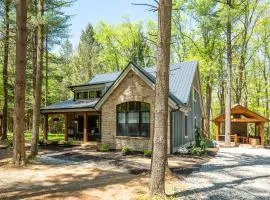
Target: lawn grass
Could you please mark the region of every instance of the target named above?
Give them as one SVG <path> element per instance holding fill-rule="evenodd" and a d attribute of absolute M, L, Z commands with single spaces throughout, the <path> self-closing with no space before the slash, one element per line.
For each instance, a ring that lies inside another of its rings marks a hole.
<path fill-rule="evenodd" d="M 64 134 L 62 133 L 48 133 L 48 140 L 51 141 L 59 141 L 64 140 Z M 31 142 L 32 133 L 30 132 L 25 132 L 25 142 L 27 143 Z M 13 133 L 9 132 L 8 134 L 8 138 L 11 142 L 13 138 Z M 43 134 L 42 131 L 39 135 L 39 140 L 43 140 Z"/>

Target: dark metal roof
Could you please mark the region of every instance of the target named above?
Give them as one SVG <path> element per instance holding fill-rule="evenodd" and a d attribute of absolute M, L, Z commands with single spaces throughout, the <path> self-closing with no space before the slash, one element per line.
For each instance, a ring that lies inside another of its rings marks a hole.
<path fill-rule="evenodd" d="M 178 104 L 184 104 L 188 103 L 190 93 L 194 77 L 196 72 L 197 66 L 197 61 L 191 61 L 189 62 L 183 62 L 175 64 L 170 65 L 170 80 L 169 84 L 170 92 L 170 97 Z M 83 100 L 77 101 L 69 100 L 51 105 L 44 108 L 44 110 L 51 109 L 63 109 L 88 108 L 94 108 L 99 99 L 93 100 Z M 120 76 L 121 72 L 112 72 L 114 73 L 97 74 L 86 84 L 80 85 L 82 86 L 93 85 L 105 83 L 112 83 Z M 142 68 L 137 67 L 143 73 L 154 83 L 156 78 L 156 67 Z"/>
<path fill-rule="evenodd" d="M 99 99 L 84 100 L 80 100 L 74 101 L 73 99 L 69 99 L 71 100 L 64 101 L 54 104 L 53 104 L 41 109 L 42 110 L 48 110 L 65 109 L 71 109 L 88 108 L 94 108 L 95 104 L 97 103 Z"/>
<path fill-rule="evenodd" d="M 177 97 L 178 102 L 187 103 L 189 98 L 189 95 L 193 80 L 193 78 L 195 74 L 197 66 L 197 62 L 195 61 L 191 61 L 189 62 L 183 62 L 175 64 L 170 65 L 170 92 L 172 97 L 173 95 L 176 99 Z M 113 72 L 115 73 L 99 74 L 95 75 L 95 77 L 88 82 L 91 84 L 114 82 L 122 72 Z M 156 67 L 151 67 L 147 68 L 140 68 L 148 77 L 150 79 L 154 82 L 155 82 L 156 72 Z"/>
<path fill-rule="evenodd" d="M 121 72 L 113 72 L 111 73 L 97 74 L 87 83 L 90 84 L 95 84 L 106 83 L 113 82 L 117 79 Z"/>

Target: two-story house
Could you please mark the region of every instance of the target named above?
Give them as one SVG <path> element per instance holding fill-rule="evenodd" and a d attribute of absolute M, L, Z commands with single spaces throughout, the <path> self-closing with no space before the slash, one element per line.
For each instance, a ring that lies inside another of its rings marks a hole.
<path fill-rule="evenodd" d="M 125 69 L 121 72 L 108 73 L 95 75 L 88 83 L 69 87 L 74 92 L 74 98 L 69 100 L 51 105 L 41 109 L 41 113 L 45 115 L 45 138 L 48 131 L 48 115 L 53 114 L 63 114 L 65 117 L 65 139 L 73 138 L 86 142 L 94 140 L 98 140 L 103 144 L 107 144 L 114 149 L 121 149 L 123 145 L 127 145 L 131 148 L 135 150 L 141 151 L 152 148 L 153 128 L 154 119 L 155 87 L 156 67 L 145 68 L 141 68 L 130 62 Z M 175 64 L 170 65 L 170 90 L 168 102 L 169 102 L 168 133 L 168 153 L 176 152 L 179 147 L 194 141 L 195 135 L 195 128 L 203 129 L 202 122 L 203 112 L 198 63 L 194 61 Z"/>

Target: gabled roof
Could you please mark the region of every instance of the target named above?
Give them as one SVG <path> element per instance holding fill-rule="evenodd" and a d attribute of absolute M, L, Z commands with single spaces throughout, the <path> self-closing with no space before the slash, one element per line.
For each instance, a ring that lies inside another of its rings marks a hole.
<path fill-rule="evenodd" d="M 184 105 L 188 103 L 189 97 L 190 92 L 197 67 L 197 62 L 193 61 L 194 62 L 186 62 L 170 65 L 170 70 L 169 74 L 170 82 L 169 103 L 175 105 L 172 107 L 179 105 Z M 132 70 L 140 76 L 147 83 L 154 88 L 155 83 L 156 79 L 156 67 L 144 68 L 140 68 L 133 63 L 129 63 L 128 65 L 122 73 L 120 73 L 118 77 L 96 105 L 96 108 L 99 109 L 103 103 L 108 97 L 129 71 Z M 98 75 L 95 78 L 96 81 L 100 81 L 102 77 L 104 82 L 104 76 Z"/>
<path fill-rule="evenodd" d="M 191 61 L 189 62 L 183 62 L 175 64 L 170 65 L 170 79 L 169 84 L 170 84 L 169 88 L 170 88 L 171 97 L 175 99 L 176 100 L 178 104 L 184 104 L 188 103 L 189 97 L 189 95 L 198 64 L 196 61 Z M 121 74 L 121 72 L 115 72 L 113 73 L 103 74 L 99 74 L 95 75 L 95 77 L 88 82 L 92 84 L 114 82 Z M 155 83 L 156 75 L 156 67 L 140 68 L 135 65 L 136 64 L 130 63 L 131 64 L 135 67 L 136 67 L 146 76 L 154 83 Z"/>
<path fill-rule="evenodd" d="M 117 72 L 102 74 L 97 74 L 86 84 L 76 86 L 72 86 L 71 88 L 75 87 L 88 86 L 100 84 L 106 84 L 110 85 L 109 89 L 108 89 L 100 100 L 91 101 L 87 103 L 84 101 L 76 101 L 70 100 L 51 105 L 42 109 L 45 110 L 49 109 L 51 110 L 62 109 L 85 108 L 85 107 L 98 109 L 108 96 L 112 90 L 120 81 L 129 70 L 133 70 L 147 83 L 153 88 L 155 84 L 156 78 L 156 67 L 141 68 L 137 66 L 133 63 L 129 63 L 125 69 L 121 72 Z M 169 103 L 175 105 L 172 107 L 179 106 L 183 106 L 185 109 L 189 100 L 190 93 L 195 75 L 199 64 L 195 61 L 191 61 L 189 62 L 183 62 L 175 64 L 170 65 L 169 80 Z"/>
<path fill-rule="evenodd" d="M 237 104 L 231 108 L 231 115 L 238 115 L 243 117 L 241 118 L 231 118 L 231 121 L 234 122 L 244 122 L 248 123 L 265 122 L 269 122 L 269 119 L 266 118 L 256 113 L 241 105 Z M 212 120 L 215 122 L 223 122 L 225 119 L 225 113 L 222 114 L 218 116 L 214 119 Z"/>

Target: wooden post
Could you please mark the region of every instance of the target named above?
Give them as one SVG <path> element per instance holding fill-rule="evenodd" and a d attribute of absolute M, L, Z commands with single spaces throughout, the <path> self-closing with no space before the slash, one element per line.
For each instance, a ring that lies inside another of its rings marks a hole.
<path fill-rule="evenodd" d="M 219 141 L 220 129 L 220 122 L 216 122 L 216 128 L 217 126 L 216 131 L 216 141 Z"/>
<path fill-rule="evenodd" d="M 47 143 L 48 139 L 48 114 L 45 114 L 44 117 L 44 137 L 43 135 L 44 139 L 44 142 Z"/>
<path fill-rule="evenodd" d="M 236 145 L 238 141 L 237 140 L 237 134 L 234 134 L 234 139 L 235 145 Z"/>
<path fill-rule="evenodd" d="M 65 124 L 64 130 L 65 138 L 66 143 L 68 140 L 68 114 L 64 114 Z"/>
<path fill-rule="evenodd" d="M 264 145 L 264 123 L 261 123 L 260 126 L 260 133 L 261 141 L 261 145 Z"/>
<path fill-rule="evenodd" d="M 88 128 L 87 125 L 88 127 L 87 113 L 84 113 L 84 122 L 83 137 L 83 142 L 88 142 L 88 133 L 87 132 Z"/>

